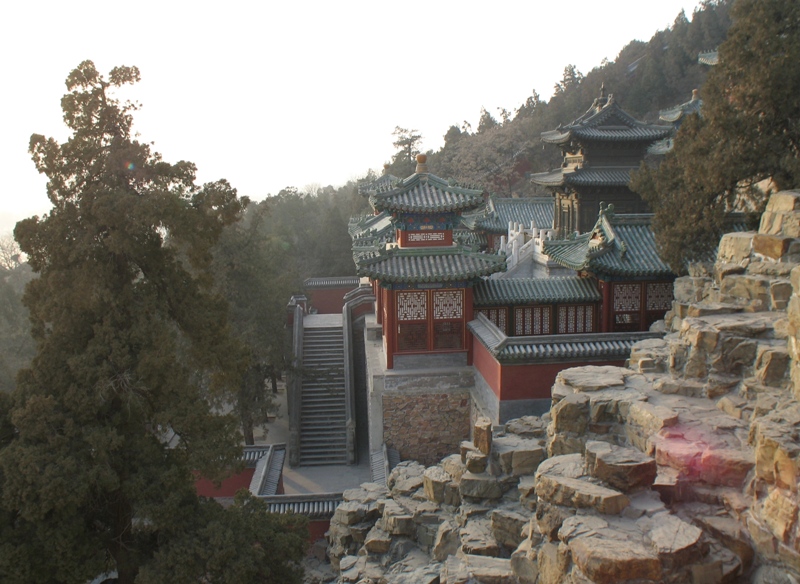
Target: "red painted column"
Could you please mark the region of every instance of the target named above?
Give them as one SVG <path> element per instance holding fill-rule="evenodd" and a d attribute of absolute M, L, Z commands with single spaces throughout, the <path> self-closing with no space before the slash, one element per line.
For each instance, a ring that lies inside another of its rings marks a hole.
<path fill-rule="evenodd" d="M 384 299 L 383 295 L 384 291 L 383 289 L 379 287 L 377 282 L 373 282 L 373 293 L 376 298 L 376 324 L 382 324 L 383 320 L 383 307 Z"/>
<path fill-rule="evenodd" d="M 473 336 L 468 330 L 466 324 L 474 319 L 473 306 L 473 291 L 472 287 L 469 287 L 464 290 L 464 333 L 465 338 L 464 341 L 467 352 L 467 364 L 471 366 L 473 363 Z"/>
<path fill-rule="evenodd" d="M 386 299 L 387 317 L 384 326 L 384 330 L 386 354 L 387 369 L 393 369 L 393 355 L 396 349 L 397 330 L 395 300 L 395 290 L 386 290 Z"/>
<path fill-rule="evenodd" d="M 602 319 L 601 332 L 612 332 L 611 318 L 612 310 L 613 310 L 611 289 L 613 285 L 609 282 L 600 282 L 602 289 Z"/>
<path fill-rule="evenodd" d="M 646 295 L 647 283 L 643 281 L 640 285 L 640 331 L 647 331 L 646 306 Z"/>

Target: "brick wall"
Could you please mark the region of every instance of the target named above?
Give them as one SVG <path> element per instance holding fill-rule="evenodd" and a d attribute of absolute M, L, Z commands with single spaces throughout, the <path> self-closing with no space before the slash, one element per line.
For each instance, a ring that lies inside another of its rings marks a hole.
<path fill-rule="evenodd" d="M 456 389 L 443 393 L 384 393 L 383 398 L 384 440 L 387 445 L 398 450 L 402 460 L 413 459 L 427 465 L 435 464 L 442 458 L 459 450 L 460 441 L 469 439 L 471 399 L 467 389 Z"/>

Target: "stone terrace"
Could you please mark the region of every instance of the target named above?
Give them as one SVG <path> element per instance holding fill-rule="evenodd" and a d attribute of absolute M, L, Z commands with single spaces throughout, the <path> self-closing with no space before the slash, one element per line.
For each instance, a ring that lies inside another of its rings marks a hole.
<path fill-rule="evenodd" d="M 722 238 L 716 263 L 676 281 L 673 308 L 665 320 L 666 338 L 643 341 L 634 346 L 627 367 L 581 367 L 561 372 L 552 390 L 552 410 L 543 418 L 525 417 L 495 429 L 484 419 L 475 424 L 473 441 L 461 444 L 460 451 L 427 468 L 415 462 L 402 462 L 392 473 L 386 487 L 366 483 L 347 492 L 330 525 L 328 555 L 342 582 L 397 584 L 535 583 L 540 584 L 682 583 L 703 584 L 732 583 L 787 584 L 800 582 L 800 524 L 798 520 L 800 465 L 800 221 L 800 192 L 783 192 L 771 197 L 758 232 L 730 234 Z"/>

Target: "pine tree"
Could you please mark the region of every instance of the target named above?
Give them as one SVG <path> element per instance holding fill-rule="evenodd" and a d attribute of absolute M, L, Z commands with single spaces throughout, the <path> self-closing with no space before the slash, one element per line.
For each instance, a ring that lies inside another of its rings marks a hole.
<path fill-rule="evenodd" d="M 737 0 L 732 9 L 733 22 L 727 39 L 719 48 L 720 63 L 712 70 L 702 91 L 704 105 L 701 117 L 685 122 L 676 136 L 674 149 L 658 168 L 644 168 L 633 180 L 632 187 L 648 201 L 655 213 L 654 228 L 665 258 L 676 272 L 684 271 L 686 261 L 703 257 L 716 243 L 723 228 L 725 212 L 737 209 L 758 211 L 765 203 L 767 194 L 756 186 L 759 182 L 770 178 L 777 189 L 800 187 L 800 4 L 794 0 Z"/>
<path fill-rule="evenodd" d="M 241 347 L 227 334 L 225 301 L 211 292 L 210 253 L 224 226 L 237 220 L 245 203 L 225 180 L 199 187 L 194 183 L 195 167 L 186 161 L 171 165 L 131 135 L 133 103 L 120 103 L 112 91 L 140 79 L 137 68 L 117 67 L 105 79 L 88 60 L 70 73 L 62 106 L 71 137 L 63 143 L 34 134 L 29 147 L 37 169 L 48 177 L 47 193 L 53 206 L 47 215 L 20 221 L 14 233 L 38 278 L 29 283 L 23 301 L 29 310 L 38 353 L 29 368 L 19 372 L 15 393 L 0 417 L 0 579 L 4 582 L 85 582 L 107 570 L 117 570 L 120 583 L 131 584 L 142 570 L 171 575 L 166 581 L 221 582 L 210 563 L 219 554 L 232 556 L 237 542 L 219 538 L 216 550 L 208 550 L 207 522 L 244 521 L 236 513 L 227 516 L 211 502 L 198 500 L 193 487 L 194 471 L 216 479 L 235 466 L 240 453 L 236 419 L 213 412 L 237 387 L 246 359 Z M 302 529 L 290 521 L 285 539 L 272 527 L 286 522 L 260 513 L 244 513 L 252 521 L 253 547 L 280 547 L 280 554 L 242 557 L 254 575 L 285 564 L 302 554 Z M 184 565 L 176 563 L 184 554 L 194 559 Z M 292 581 L 295 577 L 259 582 Z"/>

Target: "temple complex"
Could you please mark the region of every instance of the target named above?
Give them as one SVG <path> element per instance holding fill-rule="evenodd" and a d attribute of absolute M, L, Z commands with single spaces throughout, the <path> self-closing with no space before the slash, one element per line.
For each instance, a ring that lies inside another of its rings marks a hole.
<path fill-rule="evenodd" d="M 461 187 L 428 173 L 425 156 L 419 155 L 416 173 L 401 182 L 377 188 L 369 200 L 377 212 L 386 214 L 395 232 L 395 243 L 386 245 L 382 241 L 360 242 L 354 251 L 358 275 L 370 279 L 377 299 L 376 316 L 382 326 L 387 369 L 392 369 L 405 355 L 422 355 L 436 353 L 454 353 L 464 357 L 463 364 L 470 362 L 466 324 L 472 317 L 472 286 L 482 278 L 505 269 L 504 257 L 479 252 L 454 243 L 453 230 L 460 225 L 461 213 L 479 207 L 484 201 L 482 190 Z"/>
<path fill-rule="evenodd" d="M 600 95 L 585 114 L 566 126 L 542 133 L 542 142 L 560 147 L 564 156 L 563 165 L 557 169 L 532 175 L 532 181 L 551 190 L 555 196 L 554 219 L 553 227 L 562 237 L 591 230 L 598 216 L 601 202 L 613 204 L 618 213 L 643 213 L 649 210 L 640 196 L 629 189 L 630 172 L 638 168 L 650 145 L 673 134 L 673 126 L 644 124 L 622 110 L 612 95 L 607 96 L 603 87 Z"/>

